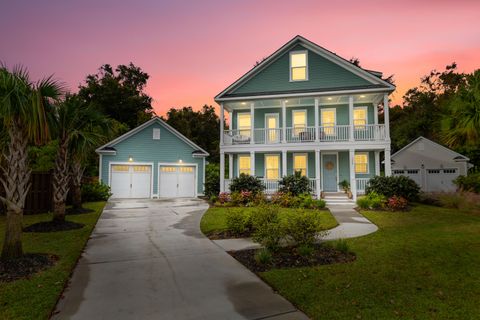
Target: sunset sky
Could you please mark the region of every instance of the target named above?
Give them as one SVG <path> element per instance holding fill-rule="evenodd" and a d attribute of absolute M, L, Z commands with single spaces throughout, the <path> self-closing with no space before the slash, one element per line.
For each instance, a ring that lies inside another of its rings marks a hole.
<path fill-rule="evenodd" d="M 347 59 L 357 56 L 364 68 L 382 71 L 386 75 L 394 74 L 397 86 L 393 99 L 398 104 L 405 90 L 417 84 L 420 77 L 434 68 L 443 69 L 446 64 L 456 61 L 461 71 L 470 72 L 480 67 L 480 0 L 392 1 L 322 1 L 204 0 L 200 1 L 118 0 L 52 0 L 36 1 L 17 0 L 0 2 L 0 60 L 10 66 L 19 63 L 27 67 L 34 79 L 51 73 L 66 83 L 71 91 L 75 91 L 87 74 L 95 73 L 99 66 L 106 63 L 113 65 L 134 63 L 150 75 L 147 91 L 153 98 L 156 112 L 162 114 L 171 107 L 191 106 L 197 109 L 204 104 L 214 104 L 213 97 L 252 67 L 255 62 L 270 54 L 293 37 L 299 34 Z"/>

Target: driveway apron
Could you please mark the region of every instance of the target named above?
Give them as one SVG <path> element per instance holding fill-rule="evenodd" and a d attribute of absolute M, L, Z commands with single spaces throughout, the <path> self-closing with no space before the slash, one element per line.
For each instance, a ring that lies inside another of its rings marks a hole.
<path fill-rule="evenodd" d="M 199 224 L 202 215 L 208 207 L 206 203 L 197 199 L 177 199 L 173 200 L 125 200 L 109 202 L 99 220 L 85 251 L 76 268 L 69 285 L 58 304 L 53 319 L 176 319 L 309 319 L 289 302 L 276 293 L 256 276 L 220 248 L 200 233 Z"/>

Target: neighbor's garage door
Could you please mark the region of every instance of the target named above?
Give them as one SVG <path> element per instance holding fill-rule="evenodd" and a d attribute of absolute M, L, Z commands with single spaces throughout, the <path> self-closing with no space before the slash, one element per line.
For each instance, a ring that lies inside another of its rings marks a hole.
<path fill-rule="evenodd" d="M 195 167 L 191 166 L 177 166 L 162 165 L 160 168 L 159 193 L 159 197 L 195 197 Z"/>
<path fill-rule="evenodd" d="M 428 192 L 452 192 L 456 190 L 456 187 L 452 180 L 456 179 L 459 175 L 459 170 L 456 168 L 449 168 L 445 169 L 426 169 L 426 185 L 427 183 L 426 190 Z"/>
<path fill-rule="evenodd" d="M 422 181 L 422 177 L 420 169 L 412 169 L 398 170 L 398 169 L 392 171 L 393 175 L 403 175 L 408 177 L 415 181 L 421 188 L 423 184 Z"/>
<path fill-rule="evenodd" d="M 111 165 L 111 180 L 110 185 L 113 198 L 150 198 L 151 195 L 150 190 L 151 190 L 152 168 L 150 165 L 125 165 Z"/>

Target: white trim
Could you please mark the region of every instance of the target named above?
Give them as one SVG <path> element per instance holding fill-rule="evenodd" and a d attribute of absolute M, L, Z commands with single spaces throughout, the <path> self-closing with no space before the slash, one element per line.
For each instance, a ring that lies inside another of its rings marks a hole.
<path fill-rule="evenodd" d="M 206 160 L 204 156 L 203 160 L 203 164 L 202 177 L 202 195 L 201 193 L 202 197 L 205 191 L 205 180 L 206 172 L 205 174 L 206 168 L 206 163 L 205 165 Z M 197 187 L 198 189 L 198 184 Z"/>
<path fill-rule="evenodd" d="M 294 51 L 290 51 L 289 54 L 289 81 L 292 82 L 297 82 L 308 81 L 309 79 L 309 73 L 308 54 L 308 50 L 296 50 Z M 305 79 L 299 80 L 293 80 L 292 77 L 292 55 L 297 54 L 302 54 L 304 53 L 306 55 L 305 60 L 306 58 L 306 62 L 305 69 L 306 67 L 305 76 L 306 76 Z"/>
<path fill-rule="evenodd" d="M 421 139 L 423 139 L 434 144 L 434 145 L 439 146 L 444 149 L 458 156 L 460 156 L 464 158 L 464 161 L 468 161 L 470 160 L 469 158 L 450 149 L 440 144 L 433 141 L 422 136 L 420 136 L 414 140 L 396 152 L 392 155 L 391 156 L 392 159 L 399 154 L 405 150 L 409 148 L 414 144 Z"/>
<path fill-rule="evenodd" d="M 294 152 L 292 155 L 292 172 L 295 173 L 295 156 L 305 156 L 306 158 L 306 177 L 309 178 L 309 172 L 308 167 L 309 169 L 308 161 L 309 163 L 309 158 L 308 153 L 302 152 L 303 153 Z"/>
<path fill-rule="evenodd" d="M 103 155 L 101 154 L 99 154 L 99 181 L 101 184 L 102 180 L 102 171 L 103 159 Z"/>
<path fill-rule="evenodd" d="M 236 170 L 236 177 L 239 177 L 240 173 L 240 157 L 247 157 L 248 155 L 250 162 L 250 166 L 249 170 L 251 173 L 252 165 L 252 161 L 251 154 L 249 153 L 238 153 L 236 159 L 237 163 Z M 249 172 L 248 174 L 250 174 Z"/>
<path fill-rule="evenodd" d="M 321 150 L 330 150 L 332 151 L 343 150 L 347 151 L 352 148 L 363 150 L 379 150 L 383 151 L 390 143 L 383 141 L 358 141 L 354 142 L 344 141 L 342 142 L 322 142 L 316 143 L 312 142 L 298 143 L 272 144 L 256 144 L 252 145 L 248 144 L 231 145 L 222 147 L 221 151 L 229 153 L 249 153 L 250 151 L 263 152 L 280 152 L 283 150 L 290 151 Z"/>
<path fill-rule="evenodd" d="M 355 151 L 354 154 L 354 167 L 355 179 L 357 174 L 360 175 L 366 175 L 370 174 L 370 165 L 369 152 L 367 151 L 363 151 L 359 152 Z M 366 155 L 367 157 L 367 172 L 363 173 L 357 173 L 356 170 L 356 164 L 355 157 L 357 154 L 360 155 Z"/>
<path fill-rule="evenodd" d="M 266 164 L 267 162 L 266 160 L 267 156 L 275 156 L 278 160 L 278 179 L 281 179 L 282 175 L 281 174 L 281 165 L 280 154 L 274 153 L 267 153 L 269 154 L 264 154 L 264 166 L 263 164 L 264 170 L 264 179 L 270 180 L 272 180 L 267 178 L 267 168 Z"/>
<path fill-rule="evenodd" d="M 151 200 L 154 196 L 153 192 L 153 188 L 154 182 L 153 184 L 154 170 L 154 162 L 128 162 L 110 161 L 109 164 L 108 185 L 111 189 L 112 166 L 113 165 L 127 165 L 131 166 L 138 165 L 147 165 L 151 166 L 151 174 L 150 181 L 151 179 L 150 194 Z"/>
<path fill-rule="evenodd" d="M 131 130 L 117 138 L 100 147 L 95 150 L 98 153 L 108 153 L 108 151 L 101 150 L 106 147 L 111 147 L 126 139 L 154 123 L 157 122 L 161 125 L 179 138 L 195 150 L 199 150 L 203 152 L 206 156 L 210 155 L 206 151 L 194 143 L 164 121 L 158 117 L 153 117 L 153 118 L 139 126 Z"/>
<path fill-rule="evenodd" d="M 339 152 L 337 151 L 333 152 L 329 151 L 325 152 L 321 152 L 321 168 L 320 172 L 322 184 L 322 191 L 325 191 L 324 188 L 324 181 L 325 175 L 323 169 L 323 159 L 324 155 L 335 155 L 336 157 L 336 168 L 337 173 L 336 182 L 337 192 L 341 191 L 340 190 L 339 183 Z M 331 191 L 326 191 L 327 192 L 333 192 Z"/>
<path fill-rule="evenodd" d="M 198 164 L 196 163 L 179 163 L 159 162 L 157 165 L 157 186 L 158 196 L 160 199 L 160 167 L 163 166 L 167 166 L 186 167 L 195 167 L 194 180 L 195 180 L 194 197 L 198 197 Z"/>

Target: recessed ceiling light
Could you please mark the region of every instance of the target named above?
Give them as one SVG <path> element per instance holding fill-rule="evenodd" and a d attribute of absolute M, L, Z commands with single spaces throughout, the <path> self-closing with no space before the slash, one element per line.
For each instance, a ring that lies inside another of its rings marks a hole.
<path fill-rule="evenodd" d="M 365 95 L 360 95 L 360 98 L 365 98 Z"/>
<path fill-rule="evenodd" d="M 288 103 L 288 100 L 285 100 L 285 103 Z"/>
<path fill-rule="evenodd" d="M 332 100 L 332 97 L 329 97 L 326 99 L 331 100 Z"/>
<path fill-rule="evenodd" d="M 246 102 L 243 102 L 240 104 L 245 105 L 246 105 Z"/>

